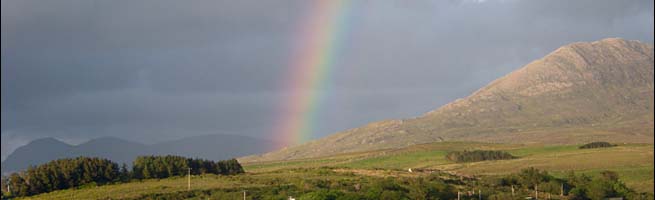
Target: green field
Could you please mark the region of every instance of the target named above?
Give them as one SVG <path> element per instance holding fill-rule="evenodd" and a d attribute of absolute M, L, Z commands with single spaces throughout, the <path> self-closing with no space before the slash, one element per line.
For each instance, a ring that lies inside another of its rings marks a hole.
<path fill-rule="evenodd" d="M 609 148 L 587 149 L 578 149 L 578 145 L 529 145 L 447 142 L 418 145 L 399 150 L 377 151 L 353 154 L 347 154 L 324 158 L 301 160 L 285 162 L 249 163 L 244 164 L 247 171 L 253 171 L 262 172 L 287 168 L 310 168 L 324 166 L 339 167 L 357 169 L 388 169 L 405 171 L 409 168 L 417 168 L 441 170 L 466 175 L 498 175 L 516 172 L 523 168 L 532 167 L 547 170 L 556 175 L 561 175 L 571 170 L 595 175 L 604 170 L 610 170 L 617 171 L 621 176 L 626 184 L 640 191 L 653 193 L 653 152 L 654 146 L 650 144 L 627 144 Z M 455 163 L 444 158 L 445 154 L 449 151 L 466 149 L 504 150 L 521 158 L 512 160 L 489 161 L 470 163 Z"/>
<path fill-rule="evenodd" d="M 588 149 L 578 149 L 576 145 L 555 146 L 448 142 L 417 145 L 408 148 L 344 154 L 328 157 L 280 162 L 243 163 L 246 174 L 231 176 L 205 175 L 192 177 L 192 192 L 187 192 L 187 177 L 180 177 L 157 180 L 147 180 L 114 185 L 94 186 L 53 192 L 22 199 L 142 199 L 155 198 L 147 195 L 154 195 L 175 193 L 181 195 L 192 193 L 191 197 L 200 199 L 196 193 L 201 193 L 203 198 L 218 199 L 242 198 L 242 190 L 261 191 L 274 190 L 279 197 L 301 195 L 308 185 L 327 180 L 330 184 L 345 185 L 380 179 L 385 177 L 408 178 L 431 176 L 426 173 L 416 173 L 417 169 L 441 172 L 447 176 L 489 177 L 518 172 L 522 168 L 533 167 L 545 170 L 557 177 L 563 177 L 570 170 L 595 176 L 604 170 L 618 171 L 622 182 L 639 192 L 653 193 L 653 144 L 626 144 L 610 148 Z M 471 163 L 455 163 L 444 158 L 447 152 L 455 150 L 473 150 L 471 149 L 504 150 L 520 158 L 509 160 L 487 161 Z M 285 187 L 295 188 L 285 193 Z M 408 172 L 408 168 L 415 169 L 413 173 Z"/>

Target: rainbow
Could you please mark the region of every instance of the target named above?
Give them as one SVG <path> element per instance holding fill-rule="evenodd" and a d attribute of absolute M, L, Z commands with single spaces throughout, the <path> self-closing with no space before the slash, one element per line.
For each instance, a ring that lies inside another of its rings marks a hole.
<path fill-rule="evenodd" d="M 307 16 L 301 25 L 297 35 L 294 51 L 291 56 L 289 72 L 290 76 L 286 80 L 285 89 L 288 95 L 281 106 L 280 116 L 278 116 L 274 135 L 278 137 L 280 147 L 301 143 L 311 138 L 315 131 L 317 116 L 320 111 L 323 96 L 328 91 L 331 71 L 337 61 L 337 54 L 344 41 L 344 33 L 346 33 L 350 7 L 350 0 L 319 0 L 315 1 L 308 1 L 311 5 Z"/>

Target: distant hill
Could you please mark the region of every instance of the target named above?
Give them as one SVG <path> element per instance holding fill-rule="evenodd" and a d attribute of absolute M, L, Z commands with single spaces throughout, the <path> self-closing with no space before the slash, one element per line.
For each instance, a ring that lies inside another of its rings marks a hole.
<path fill-rule="evenodd" d="M 137 155 L 159 154 L 158 152 L 153 150 L 150 146 L 113 137 L 105 137 L 101 138 L 93 139 L 87 142 L 77 145 L 72 152 L 71 156 L 88 156 L 106 158 L 119 163 L 131 163 Z"/>
<path fill-rule="evenodd" d="M 23 169 L 32 164 L 44 163 L 55 158 L 72 157 L 76 156 L 75 147 L 60 141 L 53 138 L 43 138 L 32 141 L 26 145 L 19 147 L 2 162 L 2 175 L 6 172 L 14 171 L 17 169 Z"/>
<path fill-rule="evenodd" d="M 617 38 L 611 38 L 598 41 L 575 43 L 561 47 L 546 56 L 494 81 L 465 98 L 457 100 L 416 118 L 400 120 L 391 120 L 372 123 L 365 126 L 334 134 L 324 138 L 262 155 L 246 157 L 239 159 L 244 162 L 294 159 L 332 155 L 340 153 L 390 148 L 398 148 L 416 144 L 443 141 L 470 141 L 512 143 L 542 143 L 559 144 L 582 143 L 597 141 L 622 142 L 653 143 L 653 105 L 654 101 L 653 78 L 654 71 L 653 52 L 653 45 L 635 41 L 630 41 Z"/>
<path fill-rule="evenodd" d="M 194 157 L 215 160 L 221 160 L 229 158 L 235 158 L 240 156 L 249 155 L 270 151 L 274 149 L 274 145 L 271 141 L 244 136 L 232 135 L 206 135 L 204 136 L 194 136 L 172 141 L 165 142 L 152 145 L 151 149 L 159 154 L 166 154 L 179 155 L 187 157 Z"/>
<path fill-rule="evenodd" d="M 18 148 L 2 162 L 2 174 L 9 172 L 25 169 L 30 165 L 35 165 L 47 162 L 51 160 L 62 158 L 82 156 L 89 156 L 106 158 L 119 163 L 131 164 L 135 157 L 141 155 L 178 155 L 187 157 L 200 158 L 214 160 L 219 160 L 266 152 L 274 149 L 274 143 L 270 141 L 244 136 L 226 135 L 205 135 L 203 136 L 194 136 L 177 140 L 148 145 L 110 137 L 97 138 L 78 145 L 70 145 L 53 138 L 46 138 L 38 139 Z"/>

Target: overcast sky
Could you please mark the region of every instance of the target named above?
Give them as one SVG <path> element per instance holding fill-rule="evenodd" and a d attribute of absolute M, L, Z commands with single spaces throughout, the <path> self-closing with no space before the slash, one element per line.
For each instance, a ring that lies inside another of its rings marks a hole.
<path fill-rule="evenodd" d="M 271 131 L 280 107 L 288 94 L 282 84 L 287 78 L 294 45 L 300 36 L 296 32 L 313 1 L 261 0 L 219 1 L 119 0 L 108 1 L 76 0 L 39 1 L 35 0 L 2 0 L 1 83 L 1 110 L 2 160 L 17 147 L 37 138 L 52 136 L 74 144 L 97 137 L 112 136 L 147 143 L 196 135 L 213 134 L 234 134 L 273 139 Z M 394 1 L 359 1 L 352 3 L 345 43 L 338 55 L 322 110 L 318 117 L 315 138 L 383 119 L 414 117 L 469 94 L 485 84 L 526 64 L 567 43 L 614 37 L 653 42 L 653 1 L 583 0 L 579 1 L 531 0 Z"/>

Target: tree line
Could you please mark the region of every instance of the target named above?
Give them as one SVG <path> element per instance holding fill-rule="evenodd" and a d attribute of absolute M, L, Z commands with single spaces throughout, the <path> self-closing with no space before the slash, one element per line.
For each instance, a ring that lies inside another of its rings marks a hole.
<path fill-rule="evenodd" d="M 489 160 L 502 160 L 518 158 L 508 153 L 503 151 L 482 150 L 478 150 L 470 151 L 464 150 L 466 151 L 457 151 L 449 152 L 446 156 L 446 158 L 452 161 L 457 162 L 475 162 Z"/>
<path fill-rule="evenodd" d="M 27 196 L 59 190 L 89 185 L 99 185 L 122 182 L 128 182 L 133 179 L 165 178 L 175 176 L 185 175 L 189 172 L 194 175 L 203 174 L 233 175 L 245 172 L 236 159 L 224 160 L 215 162 L 208 160 L 187 158 L 179 156 L 169 156 L 143 156 L 137 157 L 133 163 L 132 170 L 128 170 L 127 165 L 123 164 L 120 168 L 117 163 L 107 159 L 83 157 L 71 158 L 54 160 L 44 164 L 36 166 L 30 166 L 27 170 L 10 174 L 9 176 L 3 176 L 1 181 L 2 185 L 2 197 L 16 197 Z"/>
<path fill-rule="evenodd" d="M 131 177 L 136 179 L 163 178 L 174 176 L 185 175 L 190 169 L 190 173 L 194 175 L 207 173 L 212 174 L 232 175 L 235 174 L 244 173 L 243 169 L 236 159 L 222 160 L 217 162 L 201 159 L 193 159 L 177 156 L 167 155 L 169 156 L 141 156 L 136 158 L 134 162 Z"/>

